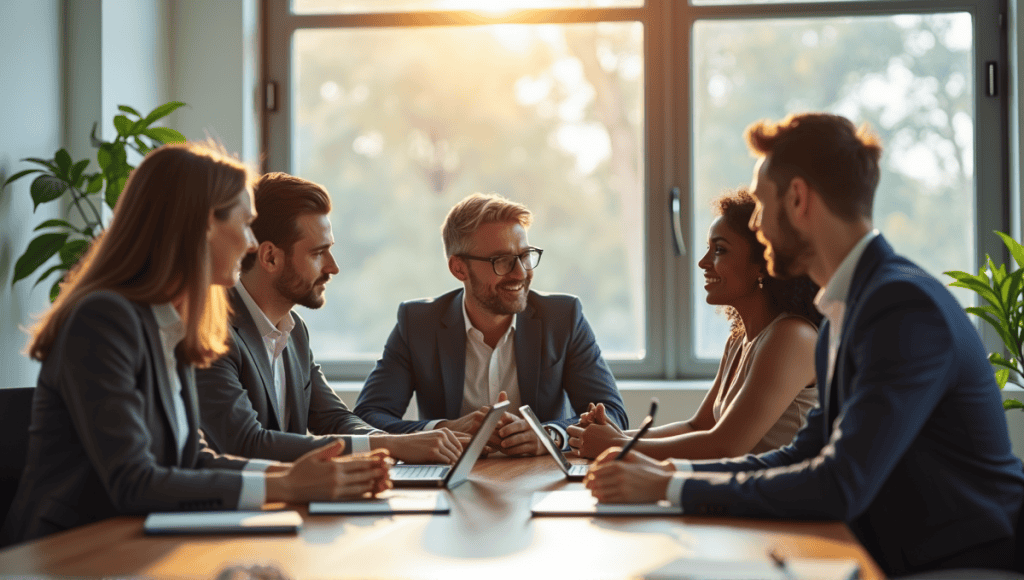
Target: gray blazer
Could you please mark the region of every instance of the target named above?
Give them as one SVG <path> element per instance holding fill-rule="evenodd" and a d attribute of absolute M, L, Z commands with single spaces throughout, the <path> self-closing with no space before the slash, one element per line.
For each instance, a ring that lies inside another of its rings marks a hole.
<path fill-rule="evenodd" d="M 459 289 L 433 299 L 404 302 L 399 306 L 396 326 L 388 339 L 382 356 L 365 382 L 354 411 L 370 424 L 389 432 L 404 433 L 423 429 L 430 420 L 458 418 L 461 414 L 465 378 L 466 332 L 462 308 L 463 289 Z M 521 401 L 531 407 L 542 421 L 564 427 L 575 422 L 590 402 L 605 404 L 609 417 L 625 429 L 628 425 L 628 419 L 613 376 L 603 358 L 592 331 L 583 314 L 579 299 L 571 295 L 541 293 L 530 291 L 526 309 L 517 316 L 514 344 Z M 414 392 L 417 398 L 420 421 L 401 420 Z"/>
<path fill-rule="evenodd" d="M 283 429 L 282 412 L 274 395 L 271 365 L 262 338 L 248 309 L 236 289 L 228 292 L 233 312 L 230 329 L 231 341 L 229 352 L 210 367 L 196 371 L 203 429 L 211 447 L 220 452 L 255 458 L 290 461 L 337 438 L 333 434 L 369 434 L 375 430 L 352 412 L 328 384 L 310 349 L 308 329 L 297 312 L 290 312 L 295 324 L 283 353 L 288 414 L 287 429 Z M 350 437 L 344 436 L 346 453 L 351 453 Z"/>
<path fill-rule="evenodd" d="M 198 413 L 192 367 L 179 363 L 177 370 L 182 383 L 186 414 L 191 428 L 182 455 L 177 452 L 172 386 L 168 382 L 157 323 L 149 304 L 133 302 L 114 292 L 102 291 L 88 295 L 70 312 L 41 368 L 33 400 L 26 467 L 3 531 L 4 542 L 24 541 L 121 514 L 143 514 L 154 511 L 235 510 L 240 495 L 242 459 L 215 455 L 206 445 L 198 426 Z"/>

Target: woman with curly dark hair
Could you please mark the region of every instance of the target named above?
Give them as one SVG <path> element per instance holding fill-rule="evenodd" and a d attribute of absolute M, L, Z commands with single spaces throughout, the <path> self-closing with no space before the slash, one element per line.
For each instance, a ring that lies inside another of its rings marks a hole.
<path fill-rule="evenodd" d="M 708 251 L 698 264 L 704 271 L 707 303 L 720 306 L 733 326 L 714 383 L 692 419 L 652 429 L 634 448 L 653 458 L 713 459 L 767 451 L 787 445 L 805 421 L 806 414 L 817 404 L 814 361 L 817 327 L 822 317 L 812 304 L 818 288 L 807 276 L 783 281 L 767 275 L 766 248 L 747 226 L 756 204 L 748 191 L 743 189 L 720 196 L 713 203 L 717 216 L 709 228 Z M 570 444 L 579 455 L 593 458 L 609 447 L 624 445 L 634 432 L 622 431 L 606 420 L 600 405 L 582 416 L 579 425 L 569 427 Z"/>

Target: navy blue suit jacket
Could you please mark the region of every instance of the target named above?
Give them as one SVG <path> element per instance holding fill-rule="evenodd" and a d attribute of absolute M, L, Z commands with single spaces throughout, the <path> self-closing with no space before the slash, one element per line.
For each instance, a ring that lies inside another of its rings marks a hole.
<path fill-rule="evenodd" d="M 1015 523 L 1024 498 L 1024 475 L 1020 460 L 1012 454 L 1001 398 L 978 333 L 949 291 L 938 281 L 895 252 L 880 235 L 868 245 L 853 275 L 832 383 L 820 390 L 820 406 L 809 414 L 808 422 L 788 447 L 756 456 L 694 463 L 695 474 L 683 485 L 682 502 L 684 512 L 771 517 L 844 520 L 888 575 L 943 567 L 943 562 L 956 557 L 959 567 L 1008 567 L 1011 563 Z M 817 376 L 826 377 L 828 322 L 821 327 L 816 359 Z M 1007 545 L 1007 551 L 992 562 L 991 545 Z"/>
<path fill-rule="evenodd" d="M 460 418 L 465 379 L 466 329 L 461 305 L 464 290 L 459 289 L 433 299 L 404 302 L 399 306 L 397 324 L 387 341 L 384 352 L 363 387 L 354 410 L 369 424 L 389 432 L 404 433 L 422 430 L 430 420 Z M 593 333 L 583 314 L 579 299 L 571 295 L 538 293 L 531 290 L 528 295 L 526 310 L 517 315 L 514 345 L 521 401 L 531 407 L 541 421 L 566 426 L 577 422 L 579 413 L 586 410 L 588 403 L 604 403 L 609 417 L 625 429 L 628 425 L 627 416 L 613 377 L 601 354 Z M 420 420 L 408 421 L 401 419 L 415 391 Z"/>

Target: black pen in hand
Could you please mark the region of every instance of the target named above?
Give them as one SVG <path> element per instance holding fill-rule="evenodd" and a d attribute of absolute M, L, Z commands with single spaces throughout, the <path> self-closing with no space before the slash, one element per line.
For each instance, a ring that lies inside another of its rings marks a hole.
<path fill-rule="evenodd" d="M 614 459 L 616 461 L 623 459 L 637 442 L 641 438 L 642 438 L 653 424 L 658 402 L 657 398 L 652 398 L 651 403 L 650 412 L 642 423 L 636 434 L 631 438 Z"/>

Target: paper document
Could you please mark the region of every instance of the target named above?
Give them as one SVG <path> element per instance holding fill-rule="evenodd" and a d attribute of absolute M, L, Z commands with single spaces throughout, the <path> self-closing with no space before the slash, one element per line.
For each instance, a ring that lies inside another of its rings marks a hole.
<path fill-rule="evenodd" d="M 299 513 L 293 510 L 281 511 L 215 511 L 191 512 L 151 513 L 144 522 L 144 531 L 148 534 L 199 534 L 222 533 L 269 533 L 296 532 L 301 528 L 302 519 Z"/>
<path fill-rule="evenodd" d="M 581 515 L 606 516 L 670 516 L 681 515 L 681 508 L 664 501 L 651 504 L 614 504 L 598 503 L 589 490 L 562 490 L 547 492 L 534 492 L 532 500 L 532 515 L 539 516 Z"/>
<path fill-rule="evenodd" d="M 312 515 L 326 514 L 343 515 L 448 514 L 450 510 L 445 491 L 441 490 L 421 489 L 393 489 L 382 494 L 376 498 L 351 501 L 335 502 L 310 502 L 308 512 Z"/>
<path fill-rule="evenodd" d="M 856 580 L 859 576 L 859 567 L 857 561 L 850 559 L 825 559 L 793 558 L 786 560 L 785 570 L 769 560 L 717 560 L 680 558 L 644 575 L 645 580 L 815 580 Z"/>

